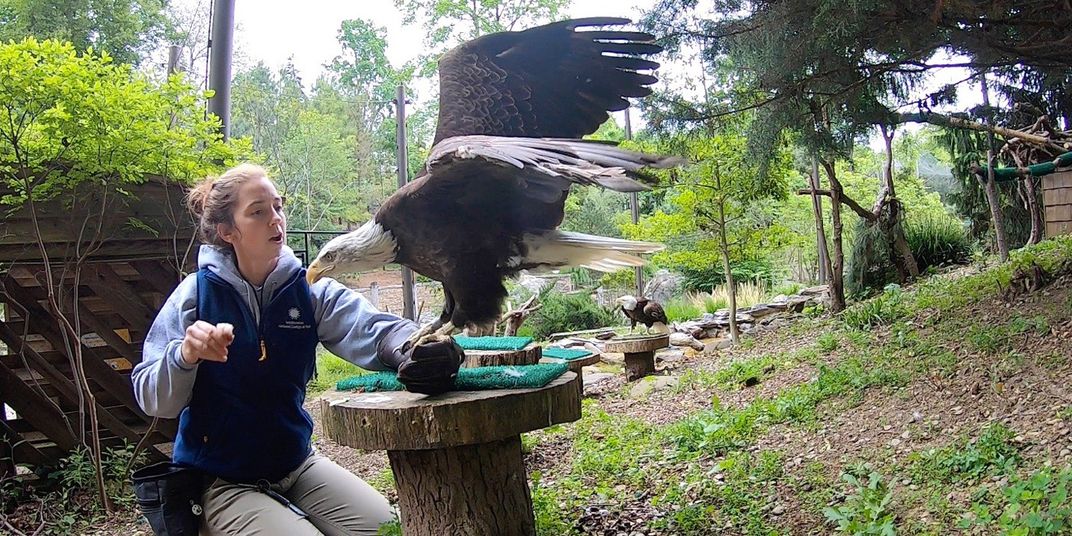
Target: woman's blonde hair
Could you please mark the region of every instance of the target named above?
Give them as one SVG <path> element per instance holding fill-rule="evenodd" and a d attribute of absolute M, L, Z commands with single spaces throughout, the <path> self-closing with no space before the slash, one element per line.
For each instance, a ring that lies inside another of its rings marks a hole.
<path fill-rule="evenodd" d="M 228 170 L 218 177 L 207 177 L 192 188 L 187 195 L 187 206 L 198 221 L 198 231 L 203 242 L 223 247 L 231 246 L 218 235 L 217 224 L 234 225 L 233 210 L 238 198 L 238 191 L 243 184 L 251 180 L 267 176 L 265 169 L 255 164 L 243 163 Z"/>

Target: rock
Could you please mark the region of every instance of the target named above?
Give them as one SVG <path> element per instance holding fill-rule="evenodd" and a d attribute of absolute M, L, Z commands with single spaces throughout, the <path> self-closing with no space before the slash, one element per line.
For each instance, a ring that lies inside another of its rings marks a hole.
<path fill-rule="evenodd" d="M 598 384 L 613 378 L 616 374 L 594 371 L 596 372 L 590 372 L 586 369 L 583 375 L 583 384 L 585 388 Z"/>
<path fill-rule="evenodd" d="M 624 355 L 620 353 L 609 352 L 605 352 L 600 354 L 601 361 L 612 364 L 624 364 Z"/>
<path fill-rule="evenodd" d="M 674 376 L 647 376 L 635 384 L 630 390 L 630 397 L 637 400 L 645 398 L 654 392 L 668 389 L 679 384 L 679 379 Z"/>
<path fill-rule="evenodd" d="M 665 303 L 675 296 L 680 294 L 683 279 L 681 275 L 663 269 L 656 272 L 652 279 L 645 285 L 644 292 L 645 297 L 660 303 Z"/>
<path fill-rule="evenodd" d="M 553 283 L 548 279 L 534 276 L 527 274 L 521 274 L 517 279 L 517 284 L 523 287 L 530 292 L 534 294 L 537 294 L 546 287 Z"/>
<path fill-rule="evenodd" d="M 779 516 L 785 513 L 786 509 L 783 505 L 776 505 L 772 510 L 772 514 L 778 516 Z"/>
<path fill-rule="evenodd" d="M 699 351 L 704 349 L 704 344 L 697 340 L 691 335 L 684 333 L 670 333 L 670 345 L 675 346 L 680 346 L 692 348 Z"/>
<path fill-rule="evenodd" d="M 656 361 L 659 361 L 671 363 L 675 363 L 681 361 L 685 358 L 685 354 L 683 350 L 671 348 L 673 349 L 664 349 L 656 352 L 655 357 Z"/>
<path fill-rule="evenodd" d="M 910 432 L 907 430 L 901 434 L 901 438 L 906 440 L 909 439 L 910 439 Z"/>

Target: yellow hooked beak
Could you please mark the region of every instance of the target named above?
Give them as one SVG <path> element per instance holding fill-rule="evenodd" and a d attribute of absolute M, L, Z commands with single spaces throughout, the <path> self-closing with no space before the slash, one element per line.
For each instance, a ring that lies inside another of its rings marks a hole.
<path fill-rule="evenodd" d="M 322 267 L 318 260 L 314 260 L 307 269 L 307 273 L 306 277 L 308 284 L 312 285 L 322 277 L 325 272 L 329 271 L 334 267 L 330 266 Z"/>

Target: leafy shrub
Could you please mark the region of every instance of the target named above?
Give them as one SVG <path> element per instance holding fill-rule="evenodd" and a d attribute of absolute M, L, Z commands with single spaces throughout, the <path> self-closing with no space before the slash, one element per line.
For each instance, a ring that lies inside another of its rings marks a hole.
<path fill-rule="evenodd" d="M 963 224 L 954 217 L 946 213 L 928 213 L 909 216 L 904 227 L 905 237 L 921 271 L 931 267 L 953 264 L 963 264 L 969 262 L 972 250 L 972 242 Z"/>
<path fill-rule="evenodd" d="M 682 285 L 685 290 L 709 291 L 726 282 L 725 274 L 721 264 L 716 264 L 704 269 L 699 269 L 688 267 L 681 267 L 680 270 L 683 276 Z M 768 285 L 772 284 L 777 269 L 767 260 L 741 260 L 733 263 L 731 267 L 734 277 L 738 281 L 761 281 Z"/>
<path fill-rule="evenodd" d="M 1002 490 L 1000 496 L 975 502 L 970 513 L 960 520 L 959 526 L 963 529 L 996 525 L 1003 534 L 1018 535 L 1037 535 L 1068 534 L 1072 527 L 1072 503 L 1069 499 L 1069 488 L 1072 481 L 1072 468 L 1066 467 L 1057 474 L 1048 468 L 1037 471 L 1025 478 L 1015 480 Z"/>
<path fill-rule="evenodd" d="M 895 516 L 888 508 L 893 496 L 878 473 L 872 471 L 867 477 L 866 482 L 851 472 L 844 473 L 841 478 L 854 488 L 854 492 L 847 497 L 843 506 L 826 508 L 822 511 L 830 522 L 837 525 L 837 531 L 844 534 L 892 536 L 896 535 Z"/>
<path fill-rule="evenodd" d="M 999 422 L 985 427 L 976 441 L 952 445 L 938 449 L 930 449 L 912 457 L 912 472 L 917 478 L 951 482 L 967 478 L 977 480 L 982 477 L 994 473 L 1010 473 L 1020 462 L 1019 448 L 1012 442 L 1014 436 L 1013 432 Z"/>
<path fill-rule="evenodd" d="M 532 330 L 532 336 L 539 340 L 546 339 L 551 333 L 590 329 L 621 324 L 623 316 L 599 305 L 587 295 L 579 294 L 564 294 L 549 288 L 541 293 L 540 302 L 542 306 L 526 323 Z"/>
<path fill-rule="evenodd" d="M 907 311 L 902 302 L 902 293 L 898 285 L 889 285 L 882 294 L 868 300 L 863 301 L 848 308 L 841 313 L 842 319 L 848 327 L 856 329 L 867 329 L 877 326 L 891 324 L 905 315 Z"/>
<path fill-rule="evenodd" d="M 970 261 L 972 250 L 972 242 L 962 223 L 947 212 L 926 211 L 921 213 L 910 213 L 902 225 L 906 240 L 920 271 L 925 271 L 929 268 L 945 265 L 966 263 Z M 852 249 L 846 268 L 846 288 L 851 293 L 861 293 L 869 289 L 876 289 L 896 280 L 896 271 L 892 261 L 888 238 L 880 226 L 859 220 L 854 227 Z"/>

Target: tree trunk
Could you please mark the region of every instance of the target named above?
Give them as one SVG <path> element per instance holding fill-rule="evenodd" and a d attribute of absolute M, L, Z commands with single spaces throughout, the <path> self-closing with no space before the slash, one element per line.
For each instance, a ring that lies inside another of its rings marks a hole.
<path fill-rule="evenodd" d="M 987 165 L 985 184 L 985 191 L 992 218 L 992 224 L 994 228 L 996 246 L 1001 260 L 1008 261 L 1009 251 L 1000 204 L 1000 200 L 997 190 L 994 174 L 993 132 L 988 132 Z M 985 74 L 980 79 L 982 94 L 982 103 L 984 107 L 990 108 L 987 84 Z"/>
<path fill-rule="evenodd" d="M 879 199 L 875 202 L 880 205 L 876 214 L 880 220 L 885 217 L 884 227 L 885 233 L 891 240 L 890 248 L 893 261 L 901 283 L 905 282 L 909 277 L 913 278 L 919 276 L 919 268 L 905 236 L 903 226 L 898 225 L 901 215 L 901 205 L 897 200 L 893 178 L 893 156 L 892 141 L 896 130 L 881 124 L 881 132 L 884 139 L 886 155 L 886 164 L 884 170 L 884 187 L 885 195 L 879 193 Z M 884 210 L 883 204 L 888 206 L 888 210 Z"/>
<path fill-rule="evenodd" d="M 823 218 L 822 209 L 822 201 L 820 196 L 817 192 L 820 188 L 820 183 L 818 163 L 814 158 L 812 164 L 812 173 L 810 177 L 811 195 L 816 226 L 817 238 L 818 265 L 819 281 L 820 284 L 829 284 L 831 271 L 832 271 Z"/>
<path fill-rule="evenodd" d="M 1034 183 L 1034 178 L 1028 175 L 1024 180 L 1025 191 L 1031 220 L 1031 229 L 1029 238 L 1027 244 L 1031 245 L 1039 243 L 1042 239 L 1042 221 L 1037 194 Z"/>
<path fill-rule="evenodd" d="M 728 309 L 729 311 L 729 326 L 731 342 L 736 345 L 739 341 L 739 331 L 736 319 L 737 309 L 735 281 L 731 270 L 731 266 L 729 256 L 729 247 L 726 236 L 725 203 L 725 198 L 719 198 L 717 204 L 719 223 L 719 243 L 725 276 L 725 282 L 729 299 Z M 717 184 L 720 191 L 721 185 Z"/>
<path fill-rule="evenodd" d="M 528 536 L 536 534 L 531 498 L 522 456 L 520 435 L 499 441 L 440 449 L 387 451 L 396 482 L 400 508 L 403 513 L 402 523 L 405 534 L 415 536 L 435 536 L 451 534 L 508 535 Z"/>
<path fill-rule="evenodd" d="M 632 381 L 654 374 L 656 371 L 655 366 L 654 351 L 643 351 L 639 352 L 625 352 L 624 356 L 626 379 L 628 381 Z"/>
<path fill-rule="evenodd" d="M 845 309 L 846 304 L 844 290 L 844 276 L 843 272 L 844 260 L 842 237 L 843 228 L 840 211 L 843 193 L 843 188 L 836 176 L 836 172 L 832 161 L 821 160 L 821 164 L 827 172 L 830 183 L 830 193 L 832 204 L 832 221 L 834 256 L 832 260 L 832 266 L 830 284 L 831 312 L 839 312 Z"/>

